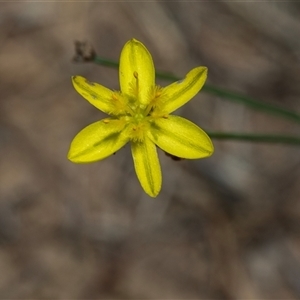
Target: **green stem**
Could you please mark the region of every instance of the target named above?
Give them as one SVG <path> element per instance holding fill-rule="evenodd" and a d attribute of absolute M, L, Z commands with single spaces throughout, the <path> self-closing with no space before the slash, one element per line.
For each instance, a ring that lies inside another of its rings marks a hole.
<path fill-rule="evenodd" d="M 119 63 L 118 63 L 115 61 L 114 61 L 107 59 L 102 58 L 98 56 L 95 56 L 94 60 L 93 61 L 94 63 L 105 66 L 117 68 L 119 67 Z"/>
<path fill-rule="evenodd" d="M 300 123 L 300 114 L 275 105 L 268 104 L 264 102 L 256 100 L 250 97 L 242 95 L 217 87 L 211 85 L 205 84 L 202 91 L 233 101 L 242 103 L 254 109 L 266 112 L 272 114 L 280 116 L 296 122 Z M 119 64 L 115 61 L 114 61 L 97 56 L 94 59 L 94 63 L 110 67 L 118 68 Z M 156 77 L 165 80 L 172 81 L 176 81 L 180 80 L 180 78 L 171 74 L 159 72 L 156 72 Z"/>
<path fill-rule="evenodd" d="M 273 105 L 260 101 L 254 99 L 250 97 L 237 94 L 224 89 L 223 89 L 208 85 L 205 85 L 202 90 L 207 92 L 232 101 L 241 102 L 246 105 L 254 109 L 266 112 L 272 114 L 280 116 L 296 122 L 300 123 L 300 115 L 295 112 L 286 109 L 278 106 Z"/>
<path fill-rule="evenodd" d="M 278 143 L 291 144 L 296 145 L 300 145 L 300 137 L 280 135 L 258 134 L 233 133 L 227 132 L 226 133 L 220 132 L 210 132 L 206 131 L 207 134 L 213 139 L 232 140 L 236 140 L 254 142 Z"/>

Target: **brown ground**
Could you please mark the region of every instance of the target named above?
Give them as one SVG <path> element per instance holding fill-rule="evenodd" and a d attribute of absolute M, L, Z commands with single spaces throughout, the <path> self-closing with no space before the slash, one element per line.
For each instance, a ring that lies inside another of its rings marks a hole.
<path fill-rule="evenodd" d="M 154 200 L 145 195 L 137 182 L 128 147 L 106 160 L 91 165 L 74 165 L 65 158 L 72 138 L 81 128 L 103 117 L 102 113 L 83 100 L 74 90 L 70 81 L 70 75 L 82 75 L 114 89 L 118 89 L 117 71 L 96 65 L 72 63 L 75 40 L 87 40 L 93 44 L 99 55 L 117 60 L 121 49 L 128 39 L 134 37 L 142 41 L 152 53 L 157 69 L 183 75 L 195 66 L 204 65 L 209 67 L 209 83 L 228 88 L 300 112 L 300 5 L 294 2 L 270 3 L 212 2 L 129 2 L 69 2 L 61 3 L 0 3 L 0 295 L 0 299 L 246 299 L 300 299 L 300 149 L 295 146 L 214 141 L 216 151 L 212 157 L 204 160 L 175 162 L 160 152 L 163 171 L 163 188 L 160 196 Z M 300 125 L 266 115 L 202 92 L 178 113 L 209 130 L 299 134 Z"/>

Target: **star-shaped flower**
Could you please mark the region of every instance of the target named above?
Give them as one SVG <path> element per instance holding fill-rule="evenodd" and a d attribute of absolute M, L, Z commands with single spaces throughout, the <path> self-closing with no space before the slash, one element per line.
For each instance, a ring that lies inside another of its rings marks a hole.
<path fill-rule="evenodd" d="M 113 91 L 99 84 L 90 82 L 81 76 L 73 76 L 72 81 L 77 92 L 98 109 L 111 116 L 96 122 L 86 127 L 78 133 L 72 141 L 68 155 L 69 160 L 76 163 L 88 163 L 101 160 L 113 154 L 130 141 L 131 148 L 136 174 L 145 192 L 152 197 L 156 197 L 161 190 L 162 178 L 160 165 L 157 153 L 157 146 L 166 152 L 177 157 L 189 159 L 196 159 L 210 156 L 214 150 L 211 140 L 203 130 L 193 123 L 181 117 L 169 114 L 186 103 L 198 93 L 204 84 L 207 76 L 207 67 L 199 67 L 192 69 L 183 80 L 178 81 L 163 88 L 155 85 L 155 70 L 151 55 L 143 44 L 135 39 L 131 39 L 126 43 L 121 52 L 119 69 L 120 91 Z"/>

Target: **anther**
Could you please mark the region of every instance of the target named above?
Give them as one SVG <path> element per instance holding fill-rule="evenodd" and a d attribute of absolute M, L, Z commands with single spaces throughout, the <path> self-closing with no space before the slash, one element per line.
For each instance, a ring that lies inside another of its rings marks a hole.
<path fill-rule="evenodd" d="M 138 79 L 138 74 L 135 70 L 133 74 L 136 79 Z"/>
<path fill-rule="evenodd" d="M 112 99 L 114 100 L 118 100 L 118 98 L 116 94 L 114 94 L 116 93 L 112 94 Z"/>

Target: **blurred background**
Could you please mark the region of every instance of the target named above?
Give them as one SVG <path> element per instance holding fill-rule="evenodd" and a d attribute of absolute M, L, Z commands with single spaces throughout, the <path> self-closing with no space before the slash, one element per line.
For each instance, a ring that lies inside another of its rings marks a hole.
<path fill-rule="evenodd" d="M 300 162 L 299 147 L 286 145 L 213 140 L 216 152 L 209 159 L 174 161 L 159 151 L 163 174 L 162 193 L 155 200 L 145 195 L 136 178 L 129 147 L 125 147 L 115 155 L 101 162 L 85 165 L 72 164 L 66 157 L 70 143 L 79 130 L 105 116 L 74 91 L 70 79 L 71 75 L 81 75 L 113 89 L 119 90 L 117 70 L 89 63 L 73 62 L 75 40 L 90 42 L 100 56 L 118 61 L 121 50 L 126 41 L 133 37 L 143 42 L 152 54 L 157 69 L 183 77 L 192 68 L 203 64 L 209 68 L 208 83 L 253 97 L 300 113 L 300 4 L 295 2 L 276 2 L 176 1 L 132 2 L 113 1 L 109 2 L 54 2 L 0 3 L 0 299 L 7 299 L 223 299 L 300 299 Z M 176 112 L 209 131 L 229 131 L 299 135 L 299 124 L 255 111 L 201 91 L 188 105 Z M 157 80 L 163 86 L 170 83 Z"/>

